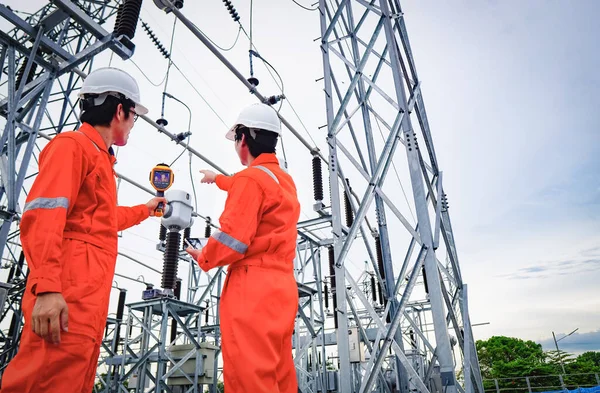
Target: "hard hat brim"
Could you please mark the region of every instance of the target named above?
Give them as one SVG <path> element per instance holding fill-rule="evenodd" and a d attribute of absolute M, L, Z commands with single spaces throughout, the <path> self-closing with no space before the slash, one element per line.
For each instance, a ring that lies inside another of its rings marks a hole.
<path fill-rule="evenodd" d="M 134 109 L 137 115 L 146 115 L 149 111 L 145 106 L 139 103 L 135 103 L 135 107 Z"/>
<path fill-rule="evenodd" d="M 237 125 L 233 127 L 225 134 L 226 139 L 233 141 L 235 140 L 235 130 L 237 126 Z"/>

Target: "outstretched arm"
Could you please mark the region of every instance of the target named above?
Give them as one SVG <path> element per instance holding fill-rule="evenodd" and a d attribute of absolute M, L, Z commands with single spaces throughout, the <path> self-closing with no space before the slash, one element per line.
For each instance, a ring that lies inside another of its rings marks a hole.
<path fill-rule="evenodd" d="M 224 266 L 243 259 L 256 233 L 258 224 L 262 215 L 264 197 L 262 188 L 256 181 L 246 176 L 238 176 L 231 184 L 223 213 L 220 218 L 221 230 L 212 235 L 206 245 L 201 251 L 187 249 L 194 258 L 205 272 L 217 266 Z"/>
<path fill-rule="evenodd" d="M 155 197 L 146 203 L 131 207 L 119 206 L 117 207 L 118 223 L 118 232 L 139 224 L 150 216 L 153 216 L 155 210 L 160 202 L 166 203 L 166 199 L 161 197 Z"/>

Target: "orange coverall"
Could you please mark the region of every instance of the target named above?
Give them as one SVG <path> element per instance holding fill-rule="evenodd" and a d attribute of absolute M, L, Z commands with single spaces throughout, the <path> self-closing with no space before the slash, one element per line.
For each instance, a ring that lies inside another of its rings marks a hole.
<path fill-rule="evenodd" d="M 197 261 L 204 272 L 218 266 L 230 265 L 220 301 L 220 327 L 222 335 L 225 392 L 230 393 L 298 393 L 295 368 L 292 355 L 292 337 L 298 305 L 298 290 L 293 269 L 293 263 L 296 251 L 297 227 L 300 211 L 295 184 L 290 176 L 281 169 L 275 154 L 260 154 L 248 168 L 230 177 L 218 175 L 215 180 L 218 187 L 228 192 L 225 208 L 220 218 L 221 231 L 213 234 L 207 243 Z"/>
<path fill-rule="evenodd" d="M 84 123 L 78 131 L 59 134 L 46 146 L 40 155 L 38 175 L 27 198 L 20 226 L 22 245 L 30 271 L 22 304 L 25 322 L 17 355 L 8 366 L 3 375 L 1 393 L 51 393 L 92 392 L 95 378 L 98 358 L 109 306 L 109 299 L 117 255 L 117 232 L 138 224 L 150 215 L 145 205 L 130 207 L 118 207 L 114 167 L 116 161 L 100 135 L 91 125 Z M 61 292 L 68 306 L 68 332 L 61 331 L 61 342 L 57 345 L 46 342 L 31 330 L 31 319 L 36 295 L 45 292 Z"/>

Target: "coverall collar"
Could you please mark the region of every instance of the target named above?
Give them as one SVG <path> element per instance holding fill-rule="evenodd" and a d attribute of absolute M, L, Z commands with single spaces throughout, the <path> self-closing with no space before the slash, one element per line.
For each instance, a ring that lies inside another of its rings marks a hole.
<path fill-rule="evenodd" d="M 254 159 L 254 161 L 248 166 L 250 167 L 257 166 L 265 164 L 278 164 L 279 166 L 279 162 L 277 157 L 275 153 L 263 153 Z"/>
<path fill-rule="evenodd" d="M 117 162 L 112 147 L 107 148 L 106 144 L 99 132 L 91 125 L 85 122 L 80 126 L 79 131 L 85 134 L 100 150 L 104 152 L 109 156 L 110 160 L 113 165 Z"/>

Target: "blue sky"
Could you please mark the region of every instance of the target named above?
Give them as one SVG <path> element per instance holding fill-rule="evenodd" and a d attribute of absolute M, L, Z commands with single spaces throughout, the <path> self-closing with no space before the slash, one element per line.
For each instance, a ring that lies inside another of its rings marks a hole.
<path fill-rule="evenodd" d="M 577 351 L 600 348 L 600 166 L 600 56 L 598 49 L 600 3 L 593 1 L 464 1 L 442 2 L 410 0 L 402 3 L 438 157 L 442 169 L 464 280 L 469 286 L 472 323 L 491 322 L 473 329 L 476 340 L 496 335 L 509 335 L 546 343 L 553 330 L 560 335 L 579 328 L 579 332 L 561 342 L 561 348 L 577 341 Z M 314 40 L 320 34 L 317 14 L 301 10 L 289 0 L 255 0 L 255 44 L 285 79 L 286 94 L 306 124 L 307 133 L 286 103 L 282 112 L 308 138 L 309 134 L 324 148 L 324 103 L 321 84 L 313 82 L 322 76 L 321 54 Z M 173 58 L 222 117 L 230 123 L 240 107 L 254 101 L 229 72 L 179 24 Z M 230 145 L 223 137 L 226 128 L 175 71 L 170 78 L 169 91 L 193 107 L 192 145 L 230 171 L 240 170 Z M 127 147 L 119 152 L 118 171 L 143 182 L 148 170 L 156 163 L 179 154 L 179 150 L 147 126 L 138 122 Z M 219 45 L 230 46 L 238 32 L 220 1 L 186 2 L 184 12 Z M 161 266 L 161 258 L 152 247 L 159 223 L 151 220 L 123 234 L 122 250 Z M 311 157 L 289 136 L 286 143 L 291 173 L 302 186 L 299 194 L 308 214 L 312 201 L 311 177 L 306 169 Z M 138 25 L 134 60 L 152 82 L 160 82 L 167 66 Z M 96 66 L 111 64 L 124 68 L 138 78 L 151 116 L 160 117 L 160 88 L 155 87 L 129 62 L 104 54 L 98 58 Z M 142 14 L 166 47 L 169 41 L 173 18 L 160 13 L 149 0 L 144 2 Z M 224 199 L 217 191 L 202 187 L 199 212 L 218 218 Z M 171 100 L 166 107 L 171 129 L 181 131 L 187 129 L 188 112 Z M 244 74 L 248 74 L 247 40 L 243 39 L 227 56 Z M 119 197 L 123 205 L 144 202 L 147 195 L 123 183 Z M 255 66 L 262 93 L 277 94 L 277 89 L 262 65 Z M 181 187 L 189 189 L 187 154 L 174 165 Z M 15 9 L 36 10 L 45 2 L 38 0 L 6 2 Z M 138 269 L 121 260 L 116 271 L 137 277 Z M 248 19 L 248 1 L 234 1 L 246 27 Z M 138 297 L 142 287 L 132 284 L 130 297 Z M 206 166 L 194 161 L 194 171 Z M 159 281 L 151 272 L 144 276 Z"/>
<path fill-rule="evenodd" d="M 596 111 L 600 100 L 600 57 L 596 50 L 600 29 L 594 16 L 600 9 L 598 2 L 533 1 L 463 2 L 447 3 L 405 2 L 407 23 L 421 77 L 424 81 L 429 113 L 450 196 L 451 210 L 465 278 L 470 285 L 473 320 L 490 321 L 491 325 L 475 328 L 479 338 L 503 333 L 539 341 L 551 336 L 551 330 L 568 333 L 579 326 L 581 332 L 597 332 L 599 325 L 600 231 L 600 122 Z M 589 333 L 585 348 L 600 349 L 599 336 Z M 566 346 L 576 335 L 561 341 Z"/>

